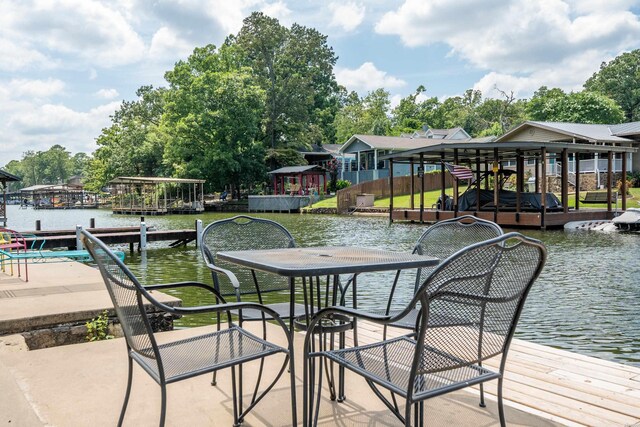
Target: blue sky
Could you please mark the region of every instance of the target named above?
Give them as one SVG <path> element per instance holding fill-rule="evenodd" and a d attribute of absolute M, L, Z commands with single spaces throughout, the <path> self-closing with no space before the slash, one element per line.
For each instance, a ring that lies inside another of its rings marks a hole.
<path fill-rule="evenodd" d="M 452 97 L 470 88 L 480 89 L 487 98 L 500 96 L 495 88 L 527 98 L 541 85 L 579 91 L 583 82 L 603 63 L 624 52 L 640 48 L 640 0 L 376 0 L 368 1 L 346 0 L 162 0 L 153 2 L 138 0 L 0 0 L 0 167 L 28 150 L 44 150 L 59 143 L 74 153 L 80 151 L 89 153 L 96 149 L 95 139 L 123 100 L 133 100 L 137 88 L 145 84 L 164 85 L 163 75 L 179 59 L 185 59 L 194 47 L 212 43 L 220 46 L 226 35 L 239 31 L 243 19 L 256 9 L 264 12 L 288 26 L 295 22 L 315 28 L 325 35 L 339 57 L 335 71 L 338 82 L 362 95 L 381 86 L 390 92 L 394 103 L 424 84 L 427 96 Z"/>

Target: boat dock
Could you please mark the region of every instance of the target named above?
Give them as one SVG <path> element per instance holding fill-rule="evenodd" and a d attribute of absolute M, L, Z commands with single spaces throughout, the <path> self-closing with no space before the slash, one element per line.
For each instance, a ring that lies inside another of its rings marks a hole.
<path fill-rule="evenodd" d="M 71 263 L 30 265 L 32 277 L 28 283 L 0 272 L 0 389 L 3 397 L 0 401 L 0 423 L 24 426 L 65 425 L 113 425 L 117 421 L 126 384 L 127 370 L 126 346 L 123 338 L 32 350 L 24 335 L 34 338 L 24 331 L 46 328 L 63 332 L 70 322 L 81 323 L 112 307 L 98 271 L 83 264 Z M 515 339 L 508 357 L 504 388 L 506 416 L 509 425 L 522 426 L 636 426 L 640 421 L 640 368 L 599 359 L 522 340 Z M 233 407 L 229 392 L 230 374 L 227 370 L 220 373 L 217 387 L 211 387 L 209 375 L 170 385 L 168 391 L 167 425 L 231 425 Z M 347 400 L 341 404 L 323 400 L 319 425 L 398 425 L 397 421 L 374 396 L 364 382 L 348 373 L 346 383 Z M 477 390 L 467 389 L 428 401 L 425 413 L 433 416 L 431 425 L 498 425 L 497 407 L 494 397 L 496 384 L 486 384 L 488 408 L 478 408 Z M 126 425 L 155 424 L 159 415 L 160 392 L 156 384 L 136 366 L 131 400 L 125 421 Z M 290 401 L 286 375 L 246 419 L 248 426 L 285 426 L 290 424 Z M 374 324 L 358 322 L 360 344 L 381 339 L 383 329 Z M 302 333 L 295 336 L 299 400 L 302 396 Z M 202 327 L 158 333 L 159 340 L 201 333 Z M 247 378 L 252 374 L 253 364 L 247 364 Z M 247 326 L 260 328 L 257 322 L 248 322 Z M 390 335 L 403 333 L 395 329 Z"/>
<path fill-rule="evenodd" d="M 118 244 L 129 244 L 130 251 L 133 252 L 136 243 L 141 247 L 147 242 L 170 241 L 169 246 L 174 247 L 187 244 L 197 240 L 197 233 L 196 228 L 192 229 L 168 230 L 157 230 L 147 227 L 143 232 L 142 227 L 95 228 L 87 228 L 86 230 L 99 237 L 104 242 L 109 245 Z M 68 250 L 73 250 L 77 249 L 77 239 L 76 230 L 60 230 L 44 231 L 40 230 L 38 231 L 27 231 L 22 233 L 26 235 L 33 235 L 36 237 L 25 237 L 31 246 L 32 242 L 35 249 L 46 249 L 65 248 Z"/>

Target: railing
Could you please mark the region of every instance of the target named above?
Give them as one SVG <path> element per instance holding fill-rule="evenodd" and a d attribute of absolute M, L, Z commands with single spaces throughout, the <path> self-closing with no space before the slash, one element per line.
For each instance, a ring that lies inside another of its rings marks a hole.
<path fill-rule="evenodd" d="M 580 160 L 580 173 L 587 173 L 608 172 L 608 159 L 588 159 L 586 160 Z M 547 165 L 547 175 L 561 175 L 562 169 L 562 164 L 555 162 Z M 622 172 L 622 159 L 613 159 L 613 168 L 612 172 Z M 575 161 L 568 161 L 568 172 L 575 175 Z"/>

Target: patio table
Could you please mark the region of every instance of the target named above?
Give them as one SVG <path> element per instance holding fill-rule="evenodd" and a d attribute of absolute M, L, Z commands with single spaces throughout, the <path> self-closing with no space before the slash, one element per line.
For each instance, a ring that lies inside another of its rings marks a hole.
<path fill-rule="evenodd" d="M 367 272 L 396 271 L 432 266 L 440 262 L 437 258 L 404 252 L 398 252 L 371 248 L 340 246 L 325 246 L 323 247 L 300 247 L 277 249 L 233 251 L 221 251 L 216 255 L 219 259 L 252 269 L 275 274 L 289 278 L 290 288 L 290 309 L 291 319 L 290 332 L 293 336 L 295 327 L 305 330 L 308 321 L 317 309 L 330 305 L 336 305 L 339 299 L 344 302 L 344 290 L 339 280 L 339 274 L 351 274 L 352 306 L 357 309 L 356 287 L 357 275 Z M 333 325 L 323 326 L 318 330 L 311 332 L 324 332 L 339 333 L 339 345 L 344 346 L 344 332 L 348 329 L 354 329 L 354 339 L 357 343 L 357 333 L 354 319 L 337 318 Z M 300 279 L 305 303 L 305 316 L 294 318 L 296 278 Z M 344 400 L 344 370 L 340 367 L 338 401 Z M 327 277 L 324 296 L 321 291 L 320 277 Z"/>

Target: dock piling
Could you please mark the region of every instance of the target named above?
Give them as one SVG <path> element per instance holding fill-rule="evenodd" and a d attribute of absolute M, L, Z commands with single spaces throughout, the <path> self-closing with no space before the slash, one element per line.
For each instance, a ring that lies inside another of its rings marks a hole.
<path fill-rule="evenodd" d="M 89 228 L 94 229 L 95 227 L 95 218 L 90 218 L 90 223 Z"/>
<path fill-rule="evenodd" d="M 76 250 L 82 250 L 84 249 L 82 244 L 81 237 L 80 239 L 82 229 L 82 225 L 76 225 Z"/>
<path fill-rule="evenodd" d="M 202 220 L 198 219 L 195 221 L 196 235 L 196 247 L 201 247 L 202 242 L 203 224 Z"/>
<path fill-rule="evenodd" d="M 36 220 L 35 223 L 35 230 L 37 231 L 41 231 L 41 222 L 40 220 Z"/>
<path fill-rule="evenodd" d="M 147 247 L 147 228 L 145 222 L 141 222 L 140 225 L 140 245 L 139 249 L 143 251 L 146 251 Z"/>

